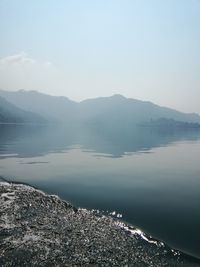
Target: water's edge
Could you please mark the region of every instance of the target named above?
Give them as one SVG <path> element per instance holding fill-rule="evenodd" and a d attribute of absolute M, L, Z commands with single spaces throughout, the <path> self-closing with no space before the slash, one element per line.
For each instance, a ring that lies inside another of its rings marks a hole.
<path fill-rule="evenodd" d="M 83 209 L 78 209 L 69 203 L 60 199 L 59 197 L 48 195 L 42 191 L 25 184 L 11 183 L 1 179 L 0 186 L 0 211 L 2 215 L 0 225 L 1 248 L 0 251 L 0 264 L 8 264 L 5 266 L 13 266 L 13 262 L 20 264 L 25 263 L 30 265 L 45 266 L 51 263 L 58 264 L 79 264 L 101 266 L 137 266 L 200 266 L 200 260 L 196 259 L 181 252 L 173 249 L 161 242 L 150 237 L 138 229 L 125 223 L 117 218 L 113 218 L 102 214 L 98 211 L 90 211 Z"/>

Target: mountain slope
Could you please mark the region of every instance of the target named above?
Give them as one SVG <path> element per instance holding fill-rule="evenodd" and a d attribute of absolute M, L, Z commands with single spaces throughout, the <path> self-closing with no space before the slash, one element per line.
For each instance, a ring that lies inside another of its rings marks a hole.
<path fill-rule="evenodd" d="M 52 96 L 34 91 L 29 91 L 21 90 L 13 92 L 9 91 L 0 90 L 0 96 L 1 96 L 5 98 L 11 103 L 23 109 L 24 110 L 39 114 L 49 120 L 63 121 L 69 119 L 73 117 L 75 111 L 76 103 L 72 101 L 65 97 L 60 97 Z"/>
<path fill-rule="evenodd" d="M 149 102 L 126 98 L 120 95 L 114 95 L 110 97 L 103 97 L 85 100 L 79 103 L 72 101 L 65 97 L 57 97 L 48 95 L 34 91 L 26 91 L 22 90 L 14 92 L 11 92 L 0 90 L 0 95 L 7 99 L 11 103 L 27 111 L 30 111 L 38 114 L 50 120 L 66 122 L 66 123 L 73 122 L 78 122 L 96 124 L 100 125 L 103 124 L 112 127 L 112 125 L 122 127 L 123 125 L 132 124 L 148 123 L 152 120 L 157 120 L 162 118 L 171 119 L 182 122 L 196 123 L 200 123 L 200 115 L 192 113 L 190 114 L 180 112 L 169 108 L 159 106 Z"/>
<path fill-rule="evenodd" d="M 5 99 L 2 97 L 0 97 L 0 123 L 37 123 L 42 123 L 46 122 L 41 116 L 34 114 L 30 112 L 27 112 L 21 109 L 10 103 Z"/>
<path fill-rule="evenodd" d="M 79 105 L 79 111 L 83 119 L 86 120 L 102 122 L 107 123 L 113 122 L 120 123 L 147 123 L 151 120 L 161 119 L 159 118 L 173 119 L 178 121 L 187 122 L 200 123 L 200 116 L 196 114 L 190 114 L 184 113 L 168 108 L 159 106 L 152 103 L 133 99 L 126 98 L 120 95 L 114 95 L 110 97 L 104 97 L 82 101 Z"/>

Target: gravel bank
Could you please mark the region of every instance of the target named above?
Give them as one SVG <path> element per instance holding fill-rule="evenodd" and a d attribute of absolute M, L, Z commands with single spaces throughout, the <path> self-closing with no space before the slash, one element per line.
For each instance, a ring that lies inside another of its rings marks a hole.
<path fill-rule="evenodd" d="M 150 239 L 140 231 L 108 216 L 98 215 L 95 212 L 82 209 L 76 209 L 71 204 L 66 202 L 55 196 L 48 195 L 43 192 L 26 185 L 1 182 L 0 185 L 0 266 L 61 266 L 133 266 L 137 267 L 150 266 L 154 267 L 175 266 L 186 266 L 184 267 L 200 266 L 199 262 L 176 251 L 172 250 L 160 242 Z"/>

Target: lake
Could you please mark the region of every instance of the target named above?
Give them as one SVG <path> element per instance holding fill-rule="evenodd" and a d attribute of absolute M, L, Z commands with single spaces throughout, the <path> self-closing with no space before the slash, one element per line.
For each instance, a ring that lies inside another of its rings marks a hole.
<path fill-rule="evenodd" d="M 9 180 L 28 183 L 50 193 L 55 194 L 79 207 L 95 209 L 122 214 L 122 219 L 138 227 L 147 233 L 171 246 L 196 257 L 200 258 L 200 233 L 199 229 L 200 223 L 200 129 L 170 129 L 123 125 L 109 125 L 60 125 L 56 124 L 43 126 L 29 125 L 0 125 L 0 175 Z"/>

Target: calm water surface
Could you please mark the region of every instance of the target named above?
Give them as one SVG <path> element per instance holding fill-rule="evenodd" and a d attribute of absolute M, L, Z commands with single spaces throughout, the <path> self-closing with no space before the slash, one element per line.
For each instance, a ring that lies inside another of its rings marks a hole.
<path fill-rule="evenodd" d="M 93 125 L 81 126 L 76 125 L 60 126 L 56 125 L 44 126 L 0 125 L 0 174 L 9 179 L 28 183 L 44 190 L 49 193 L 54 193 L 80 207 L 110 211 L 115 211 L 123 215 L 123 219 L 133 224 L 158 239 L 162 240 L 173 247 L 200 258 L 200 141 L 200 130 L 181 130 L 151 129 L 143 127 L 129 126 L 121 128 L 117 126 L 106 127 Z"/>

